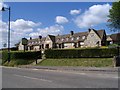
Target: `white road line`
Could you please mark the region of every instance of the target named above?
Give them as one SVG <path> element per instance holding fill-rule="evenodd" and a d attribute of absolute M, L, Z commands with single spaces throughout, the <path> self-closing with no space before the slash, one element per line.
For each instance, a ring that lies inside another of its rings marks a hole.
<path fill-rule="evenodd" d="M 44 81 L 51 82 L 53 81 L 49 80 L 37 78 L 25 76 L 14 74 L 14 76 L 22 77 L 30 79 L 39 80 Z"/>

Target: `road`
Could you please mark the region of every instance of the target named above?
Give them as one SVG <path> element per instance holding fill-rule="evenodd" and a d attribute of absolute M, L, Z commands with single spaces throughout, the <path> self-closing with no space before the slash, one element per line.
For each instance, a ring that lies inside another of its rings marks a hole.
<path fill-rule="evenodd" d="M 118 73 L 116 72 L 86 72 L 81 71 L 77 72 L 71 71 L 65 71 L 47 70 L 33 69 L 17 68 L 13 68 L 3 67 L 2 70 L 2 87 L 5 88 L 118 88 Z"/>

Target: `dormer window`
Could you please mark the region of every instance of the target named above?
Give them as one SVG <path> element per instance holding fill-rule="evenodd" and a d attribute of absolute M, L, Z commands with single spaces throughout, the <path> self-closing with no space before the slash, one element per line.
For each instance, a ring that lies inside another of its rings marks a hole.
<path fill-rule="evenodd" d="M 85 39 L 85 36 L 82 36 L 82 39 Z"/>
<path fill-rule="evenodd" d="M 61 40 L 62 41 L 64 41 L 63 37 Z"/>
<path fill-rule="evenodd" d="M 35 43 L 37 44 L 39 42 L 36 41 Z"/>
<path fill-rule="evenodd" d="M 71 40 L 73 41 L 74 39 L 72 36 Z"/>
<path fill-rule="evenodd" d="M 78 36 L 77 39 L 78 40 L 81 38 Z"/>
<path fill-rule="evenodd" d="M 59 39 L 58 37 L 57 42 L 59 42 L 60 38 Z"/>
<path fill-rule="evenodd" d="M 67 41 L 70 39 L 67 37 L 66 40 Z"/>

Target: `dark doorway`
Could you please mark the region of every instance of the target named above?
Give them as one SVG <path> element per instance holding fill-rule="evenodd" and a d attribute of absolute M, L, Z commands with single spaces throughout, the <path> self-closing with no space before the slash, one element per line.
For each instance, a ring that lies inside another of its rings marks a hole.
<path fill-rule="evenodd" d="M 49 44 L 46 44 L 46 48 L 48 49 L 49 48 Z"/>

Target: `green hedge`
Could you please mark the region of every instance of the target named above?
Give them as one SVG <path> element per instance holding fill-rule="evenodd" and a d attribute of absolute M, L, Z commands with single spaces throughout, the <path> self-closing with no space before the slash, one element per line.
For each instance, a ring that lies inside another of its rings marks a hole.
<path fill-rule="evenodd" d="M 114 48 L 110 49 L 69 49 L 55 50 L 46 50 L 45 52 L 46 58 L 95 58 L 99 57 L 104 58 L 110 58 L 117 54 L 117 49 L 112 49 Z"/>
<path fill-rule="evenodd" d="M 11 51 L 10 54 L 10 59 L 13 60 L 35 60 L 37 58 L 41 58 L 41 51 L 35 52 L 21 52 L 13 51 L 15 52 Z M 8 54 L 7 51 L 3 51 L 2 54 L 2 63 L 5 63 L 6 62 L 8 58 Z"/>

